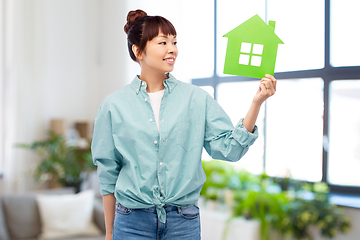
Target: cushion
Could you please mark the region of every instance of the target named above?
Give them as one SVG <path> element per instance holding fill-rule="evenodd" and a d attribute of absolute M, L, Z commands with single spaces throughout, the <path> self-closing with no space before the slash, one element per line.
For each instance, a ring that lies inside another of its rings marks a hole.
<path fill-rule="evenodd" d="M 6 225 L 5 218 L 3 214 L 3 212 L 2 208 L 3 210 L 2 201 L 0 197 L 0 240 L 8 240 L 10 239 L 9 236 Z"/>
<path fill-rule="evenodd" d="M 42 225 L 41 233 L 39 238 L 43 239 L 66 238 L 82 236 L 83 237 L 90 237 L 101 236 L 102 234 L 93 221 L 93 215 L 94 199 L 95 195 L 93 190 L 88 190 L 75 194 L 67 194 L 55 196 L 53 195 L 38 195 L 36 198 L 39 209 L 40 217 Z"/>
<path fill-rule="evenodd" d="M 40 225 L 40 218 L 36 202 L 34 196 L 28 195 L 11 195 L 7 196 L 3 196 L 3 208 L 7 226 L 9 231 L 10 239 L 37 238 L 41 230 Z"/>

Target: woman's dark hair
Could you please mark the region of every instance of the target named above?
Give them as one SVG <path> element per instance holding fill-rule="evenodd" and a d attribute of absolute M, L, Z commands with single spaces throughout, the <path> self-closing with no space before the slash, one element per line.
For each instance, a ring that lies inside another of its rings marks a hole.
<path fill-rule="evenodd" d="M 141 54 L 144 50 L 147 42 L 158 36 L 160 30 L 163 34 L 168 35 L 172 35 L 176 36 L 176 31 L 173 25 L 166 18 L 159 16 L 148 16 L 147 13 L 139 9 L 134 11 L 130 11 L 127 16 L 127 22 L 124 27 L 124 30 L 127 35 L 128 49 L 131 58 L 135 61 L 137 60 L 135 55 L 132 50 L 133 43 L 138 47 L 138 54 Z"/>

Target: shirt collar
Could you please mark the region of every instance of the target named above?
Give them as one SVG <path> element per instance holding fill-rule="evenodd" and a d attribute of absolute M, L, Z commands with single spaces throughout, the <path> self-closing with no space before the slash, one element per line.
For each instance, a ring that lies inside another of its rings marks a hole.
<path fill-rule="evenodd" d="M 130 84 L 136 93 L 137 94 L 141 91 L 146 91 L 147 83 L 139 78 L 141 76 L 137 75 Z M 177 84 L 178 80 L 173 76 L 169 73 L 166 74 L 168 78 L 163 81 L 163 83 L 165 87 L 166 90 L 167 88 L 170 94 Z"/>

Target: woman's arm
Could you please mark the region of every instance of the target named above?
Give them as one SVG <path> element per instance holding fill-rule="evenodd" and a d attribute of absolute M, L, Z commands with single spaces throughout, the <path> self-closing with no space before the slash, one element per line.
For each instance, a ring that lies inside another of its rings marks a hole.
<path fill-rule="evenodd" d="M 105 218 L 106 236 L 106 240 L 112 240 L 113 225 L 114 221 L 115 213 L 115 208 L 116 200 L 114 196 L 114 194 L 106 194 L 108 195 L 103 195 L 103 199 L 104 211 Z"/>
<path fill-rule="evenodd" d="M 243 125 L 249 132 L 253 132 L 254 126 L 255 128 L 255 123 L 259 113 L 260 108 L 262 104 L 266 99 L 275 94 L 276 90 L 276 79 L 272 76 L 268 74 L 266 74 L 264 78 L 260 81 L 260 85 L 251 105 L 249 110 L 243 121 Z"/>
<path fill-rule="evenodd" d="M 105 116 L 102 112 L 102 105 L 101 105 L 95 119 L 94 133 L 91 147 L 93 160 L 94 163 L 97 167 L 97 171 L 100 183 L 100 194 L 103 195 L 103 201 L 105 220 L 106 236 L 106 240 L 112 240 L 113 225 L 115 213 L 115 208 L 116 200 L 114 195 L 116 183 L 121 167 L 121 155 L 115 155 L 115 148 L 114 141 L 112 137 L 112 127 L 111 122 L 107 119 L 110 119 L 110 110 L 103 110 L 106 114 Z"/>
<path fill-rule="evenodd" d="M 276 79 L 270 75 L 267 74 L 260 82 L 259 88 L 252 102 L 252 104 L 245 118 L 246 119 L 240 119 L 236 126 L 234 127 L 229 117 L 217 102 L 209 94 L 206 112 L 204 142 L 204 146 L 208 154 L 214 159 L 236 162 L 245 155 L 251 145 L 254 143 L 258 136 L 258 131 L 255 124 L 261 105 L 266 99 L 275 93 L 276 89 Z"/>

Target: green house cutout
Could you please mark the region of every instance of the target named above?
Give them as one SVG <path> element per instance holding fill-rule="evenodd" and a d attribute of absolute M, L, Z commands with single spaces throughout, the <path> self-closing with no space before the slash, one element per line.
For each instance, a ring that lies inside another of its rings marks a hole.
<path fill-rule="evenodd" d="M 267 74 L 274 75 L 275 66 L 278 44 L 283 44 L 282 40 L 275 34 L 275 21 L 269 21 L 268 25 L 257 15 L 255 15 L 227 33 L 223 36 L 228 38 L 227 48 L 224 67 L 224 73 L 227 74 L 258 78 L 263 78 Z"/>

